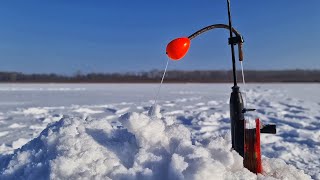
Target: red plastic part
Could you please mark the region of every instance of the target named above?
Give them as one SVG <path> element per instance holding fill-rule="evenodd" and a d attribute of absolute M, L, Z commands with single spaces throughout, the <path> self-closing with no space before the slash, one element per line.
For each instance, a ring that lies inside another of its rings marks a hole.
<path fill-rule="evenodd" d="M 189 49 L 190 45 L 190 39 L 186 37 L 182 37 L 173 40 L 167 45 L 166 49 L 166 53 L 170 59 L 175 60 L 179 60 L 183 58 L 185 56 Z"/>
<path fill-rule="evenodd" d="M 256 135 L 255 150 L 257 161 L 256 159 L 257 163 L 257 172 L 255 173 L 262 173 L 263 169 L 262 168 L 261 151 L 260 138 L 260 120 L 258 118 L 254 121 L 256 121 Z"/>
<path fill-rule="evenodd" d="M 260 120 L 258 119 L 255 120 L 256 124 L 256 128 L 254 129 L 246 129 L 245 127 L 245 135 L 244 142 L 245 140 L 244 147 L 244 167 L 251 171 L 252 172 L 258 174 L 258 173 L 262 173 L 263 169 L 262 168 L 261 154 L 260 141 Z"/>

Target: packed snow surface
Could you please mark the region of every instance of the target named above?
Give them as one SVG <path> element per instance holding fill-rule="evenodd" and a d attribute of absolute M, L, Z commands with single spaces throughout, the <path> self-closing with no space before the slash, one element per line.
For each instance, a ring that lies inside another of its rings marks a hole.
<path fill-rule="evenodd" d="M 257 108 L 257 111 L 247 115 L 245 119 L 252 120 L 259 117 L 263 123 L 277 123 L 277 135 L 261 134 L 264 174 L 255 175 L 243 167 L 242 158 L 236 152 L 231 151 L 230 124 L 228 102 L 231 89 L 229 84 L 171 84 L 163 86 L 158 105 L 151 108 L 157 85 L 135 84 L 44 84 L 40 85 L 20 84 L 1 84 L 0 121 L 0 179 L 291 179 L 319 179 L 320 165 L 320 99 L 318 95 L 320 84 L 266 84 L 262 85 L 252 84 L 243 88 L 247 108 Z"/>

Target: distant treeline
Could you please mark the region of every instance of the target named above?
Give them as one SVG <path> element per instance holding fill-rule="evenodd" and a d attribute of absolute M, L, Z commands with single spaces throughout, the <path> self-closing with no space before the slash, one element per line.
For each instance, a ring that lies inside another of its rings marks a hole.
<path fill-rule="evenodd" d="M 33 83 L 45 83 L 49 82 L 56 83 L 151 83 L 160 81 L 163 73 L 163 71 L 155 70 L 147 72 L 125 73 L 90 73 L 86 74 L 78 73 L 72 76 L 53 74 L 27 74 L 16 72 L 0 72 L 0 82 L 10 82 Z M 320 82 L 320 70 L 262 70 L 264 71 L 247 70 L 245 73 L 245 78 L 247 82 L 260 82 L 264 83 L 275 82 Z M 202 70 L 196 71 L 189 71 L 173 70 L 166 73 L 165 82 L 170 83 L 217 83 L 232 82 L 232 71 L 215 70 L 211 71 Z M 238 71 L 238 81 L 242 80 L 240 71 Z"/>

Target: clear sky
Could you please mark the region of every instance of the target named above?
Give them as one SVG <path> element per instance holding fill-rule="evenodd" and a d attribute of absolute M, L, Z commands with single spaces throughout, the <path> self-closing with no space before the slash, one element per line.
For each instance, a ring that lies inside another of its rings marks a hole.
<path fill-rule="evenodd" d="M 182 36 L 187 36 L 199 29 L 208 25 L 227 22 L 226 0 L 161 0 L 157 1 L 143 0 L 54 0 L 49 1 L 39 0 L 9 0 L 0 2 L 0 71 L 20 71 L 28 73 L 55 73 L 72 74 L 77 71 L 88 72 L 132 72 L 155 69 L 164 69 L 166 59 L 165 48 L 167 43 L 172 39 Z M 234 27 L 242 33 L 245 39 L 245 69 L 320 69 L 320 0 L 303 1 L 299 0 L 231 0 L 231 4 Z M 228 30 L 214 30 L 194 39 L 189 52 L 182 61 L 170 63 L 169 69 L 182 69 L 186 70 L 201 69 L 231 69 L 231 63 L 230 48 L 227 44 Z"/>

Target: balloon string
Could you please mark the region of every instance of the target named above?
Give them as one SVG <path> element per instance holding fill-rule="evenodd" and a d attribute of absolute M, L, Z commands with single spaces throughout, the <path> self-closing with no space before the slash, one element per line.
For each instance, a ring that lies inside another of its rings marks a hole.
<path fill-rule="evenodd" d="M 155 97 L 153 106 L 155 106 L 157 102 L 157 100 L 159 96 L 160 90 L 162 86 L 166 72 L 168 67 L 169 61 L 169 59 L 168 59 L 163 73 L 160 84 L 158 88 L 158 89 L 157 93 Z"/>

